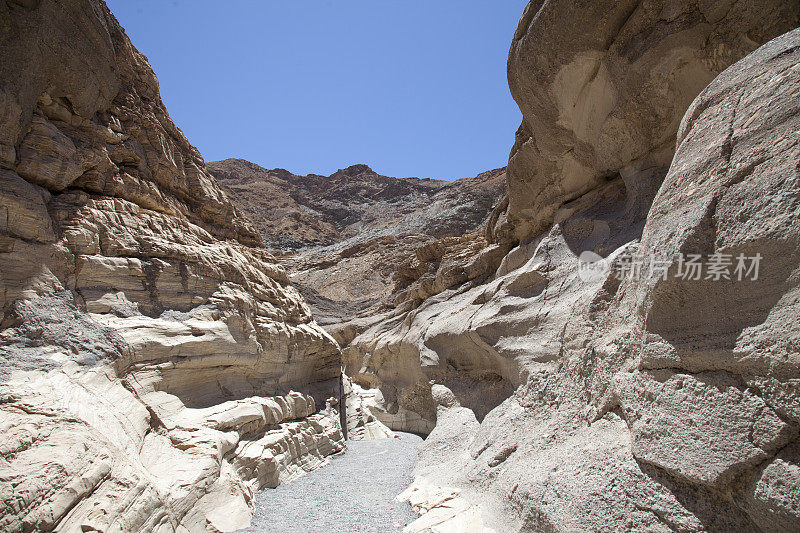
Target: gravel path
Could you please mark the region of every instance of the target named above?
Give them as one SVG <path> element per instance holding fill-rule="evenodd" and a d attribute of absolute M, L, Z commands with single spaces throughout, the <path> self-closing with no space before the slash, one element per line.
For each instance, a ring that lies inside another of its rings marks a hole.
<path fill-rule="evenodd" d="M 348 441 L 348 450 L 342 455 L 331 460 L 331 464 L 275 489 L 268 489 L 256 494 L 255 511 L 251 527 L 243 531 L 257 533 L 377 533 L 401 531 L 402 527 L 414 519 L 415 515 L 407 503 L 393 501 L 411 482 L 411 473 L 422 439 L 416 435 L 397 433 L 398 438 L 367 441 Z"/>

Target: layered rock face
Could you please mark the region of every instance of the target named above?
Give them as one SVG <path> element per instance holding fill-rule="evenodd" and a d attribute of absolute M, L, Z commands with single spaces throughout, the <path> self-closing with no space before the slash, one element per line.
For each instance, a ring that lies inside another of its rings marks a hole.
<path fill-rule="evenodd" d="M 314 323 L 309 310 L 284 270 L 260 244 L 259 234 L 233 206 L 206 168 L 202 158 L 170 119 L 160 99 L 155 74 L 102 2 L 94 0 L 0 2 L 0 80 L 0 304 L 4 310 L 0 338 L 0 424 L 2 431 L 0 478 L 0 529 L 6 531 L 59 530 L 230 530 L 248 524 L 251 490 L 287 479 L 324 463 L 326 455 L 343 449 L 337 416 L 314 413 L 339 391 L 340 350 L 333 339 Z"/>
<path fill-rule="evenodd" d="M 458 494 L 458 517 L 472 517 L 475 526 L 505 531 L 669 530 L 688 531 L 792 531 L 800 527 L 797 406 L 800 377 L 796 357 L 797 248 L 799 43 L 798 30 L 770 42 L 714 78 L 721 70 L 768 40 L 798 25 L 798 2 L 646 2 L 635 4 L 595 2 L 532 2 L 521 20 L 509 58 L 509 79 L 525 118 L 509 163 L 509 199 L 492 215 L 486 236 L 497 245 L 513 246 L 486 282 L 453 286 L 387 318 L 356 337 L 344 352 L 355 383 L 381 390 L 387 413 L 377 417 L 395 429 L 432 431 L 420 457 L 412 499 L 419 510 L 439 509 Z M 602 262 L 589 274 L 578 268 L 584 251 Z M 686 272 L 687 259 L 702 257 L 700 279 Z M 761 261 L 758 277 L 752 269 L 754 257 Z"/>

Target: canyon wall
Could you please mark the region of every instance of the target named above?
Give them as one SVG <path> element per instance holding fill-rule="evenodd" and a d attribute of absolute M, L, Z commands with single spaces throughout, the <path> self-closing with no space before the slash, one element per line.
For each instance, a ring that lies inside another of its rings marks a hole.
<path fill-rule="evenodd" d="M 800 526 L 797 407 L 800 403 L 797 338 L 798 226 L 798 30 L 763 44 L 799 25 L 799 2 L 531 2 L 522 16 L 509 56 L 509 83 L 524 116 L 508 166 L 508 197 L 491 216 L 485 236 L 506 255 L 483 283 L 456 285 L 397 311 L 353 339 L 343 352 L 354 383 L 379 391 L 385 402 L 377 417 L 392 428 L 431 433 L 421 452 L 412 500 L 422 512 L 458 493 L 458 504 L 438 511 L 503 531 L 645 530 L 650 531 L 794 531 Z M 701 274 L 687 273 L 687 263 L 702 259 Z"/>
<path fill-rule="evenodd" d="M 508 161 L 509 205 L 505 222 L 497 230 L 502 237 L 520 241 L 536 236 L 567 216 L 562 207 L 611 181 L 622 179 L 629 192 L 660 182 L 669 166 L 675 149 L 675 136 L 684 113 L 696 96 L 718 73 L 762 44 L 797 25 L 798 2 L 783 0 L 743 1 L 717 0 L 681 1 L 602 0 L 586 2 L 530 2 L 522 16 L 511 45 L 508 62 L 509 87 L 524 116 Z"/>
<path fill-rule="evenodd" d="M 260 236 L 219 187 L 198 152 L 172 122 L 159 96 L 158 82 L 145 57 L 136 50 L 103 2 L 96 0 L 17 0 L 0 2 L 0 194 L 0 304 L 3 312 L 0 336 L 0 529 L 6 531 L 57 530 L 127 531 L 230 530 L 248 525 L 252 490 L 289 479 L 324 463 L 326 456 L 344 448 L 337 414 L 320 408 L 339 394 L 340 352 L 337 343 L 314 322 L 309 309 L 283 269 L 261 245 Z"/>
<path fill-rule="evenodd" d="M 505 194 L 505 168 L 450 182 L 429 179 L 385 177 L 364 165 L 354 165 L 328 176 L 298 176 L 281 169 L 268 170 L 248 161 L 231 159 L 209 163 L 209 168 L 230 197 L 251 217 L 267 245 L 271 246 L 312 309 L 316 320 L 343 346 L 368 329 L 405 315 L 425 300 L 454 286 L 479 285 L 497 268 L 508 246 L 490 242 L 484 230 Z M 386 426 L 425 434 L 433 427 L 433 416 L 425 420 L 412 411 L 406 419 L 404 410 L 398 414 L 397 403 L 390 387 L 380 386 L 358 370 L 364 366 L 363 354 L 358 350 L 345 350 L 344 371 L 356 377 L 356 383 L 345 377 L 349 438 L 390 435 Z M 409 367 L 398 370 L 401 375 L 417 377 L 419 364 L 412 361 Z M 419 384 L 422 401 L 430 405 L 427 382 Z M 494 395 L 509 395 L 511 388 L 501 383 Z M 381 371 L 392 372 L 389 365 Z M 382 366 L 381 360 L 370 365 Z M 480 383 L 480 393 L 487 389 Z"/>
<path fill-rule="evenodd" d="M 247 221 L 170 118 L 160 99 L 155 75 L 102 2 L 96 0 L 12 0 L 0 3 L 0 287 L 0 457 L 0 530 L 230 531 L 247 525 L 253 490 L 291 480 L 344 448 L 336 402 L 321 408 L 339 393 L 341 364 L 349 375 L 343 386 L 358 393 L 354 425 L 366 436 L 386 435 L 385 427 L 427 434 L 407 497 L 424 515 L 414 531 L 453 520 L 465 527 L 513 531 L 637 530 L 658 531 L 794 531 L 800 529 L 800 329 L 797 324 L 800 251 L 800 67 L 800 3 L 795 0 L 612 1 L 533 0 L 523 14 L 509 54 L 509 83 L 524 116 L 507 168 L 449 185 L 435 180 L 393 180 L 358 164 L 326 178 L 266 170 L 236 159 L 213 164 L 212 170 L 256 224 Z M 260 244 L 264 235 L 329 329 L 321 329 L 284 267 Z"/>

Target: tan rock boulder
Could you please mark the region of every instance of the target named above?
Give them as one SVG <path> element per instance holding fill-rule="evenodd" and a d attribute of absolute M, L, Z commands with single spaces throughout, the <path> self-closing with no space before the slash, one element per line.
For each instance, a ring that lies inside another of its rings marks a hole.
<path fill-rule="evenodd" d="M 183 531 L 187 530 L 232 531 L 249 525 L 253 491 L 285 482 L 326 463 L 325 457 L 344 449 L 337 417 L 313 413 L 313 398 L 294 392 L 284 397 L 248 398 L 200 409 L 186 407 L 177 397 L 148 387 L 139 373 L 120 378 L 110 367 L 99 365 L 89 369 L 68 360 L 67 354 L 54 352 L 50 356 L 59 366 L 49 371 L 18 371 L 0 386 L 3 403 L 0 412 L 2 466 L 0 470 L 0 524 L 4 531 L 65 530 Z M 283 406 L 278 416 L 267 415 L 267 405 Z"/>
<path fill-rule="evenodd" d="M 369 440 L 391 438 L 395 437 L 395 433 L 377 418 L 385 415 L 385 404 L 380 389 L 365 389 L 357 384 L 352 383 L 351 379 L 345 375 L 343 379 L 343 392 L 346 403 L 347 435 L 348 440 Z"/>

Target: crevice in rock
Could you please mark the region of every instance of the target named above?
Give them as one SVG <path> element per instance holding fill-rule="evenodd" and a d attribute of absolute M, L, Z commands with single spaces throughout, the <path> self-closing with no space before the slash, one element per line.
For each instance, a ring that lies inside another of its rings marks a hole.
<path fill-rule="evenodd" d="M 724 531 L 728 530 L 745 531 L 761 531 L 746 513 L 739 508 L 729 494 L 722 493 L 708 487 L 694 484 L 685 479 L 679 479 L 657 465 L 634 458 L 644 474 L 666 489 L 710 531 Z"/>

